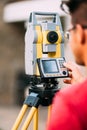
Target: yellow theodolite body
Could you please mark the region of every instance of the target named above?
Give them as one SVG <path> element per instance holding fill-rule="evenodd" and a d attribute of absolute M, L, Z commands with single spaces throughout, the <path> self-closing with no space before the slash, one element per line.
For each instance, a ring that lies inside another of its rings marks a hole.
<path fill-rule="evenodd" d="M 38 12 L 33 12 L 30 14 L 30 18 L 27 29 L 25 36 L 25 68 L 26 74 L 31 75 L 40 76 L 40 75 L 37 64 L 37 59 L 40 58 L 55 58 L 64 57 L 64 36 L 61 24 L 60 18 L 58 14 L 59 13 L 52 13 L 44 12 L 46 13 Z M 38 24 L 38 20 L 36 19 L 36 15 L 43 16 L 43 17 L 48 16 L 48 19 L 52 18 L 51 17 L 51 15 L 53 19 L 50 20 L 53 20 L 49 22 L 46 18 L 40 22 Z"/>

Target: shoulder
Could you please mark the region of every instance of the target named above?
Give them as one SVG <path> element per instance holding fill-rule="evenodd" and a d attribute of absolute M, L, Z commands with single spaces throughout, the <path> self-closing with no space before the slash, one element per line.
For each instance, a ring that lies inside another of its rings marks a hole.
<path fill-rule="evenodd" d="M 50 119 L 50 125 L 47 126 L 49 126 L 49 130 L 54 130 L 52 129 L 58 130 L 56 129 L 65 130 L 63 129 L 72 130 L 78 130 L 76 129 L 80 130 L 80 125 L 78 117 L 80 117 L 83 111 L 85 112 L 83 113 L 87 113 L 87 106 L 84 104 L 86 104 L 87 94 L 87 80 L 85 81 L 84 82 L 77 85 L 72 85 L 72 86 L 61 89 L 60 91 L 56 93 L 53 99 L 51 114 Z M 83 114 L 84 116 L 86 115 L 84 114 Z"/>
<path fill-rule="evenodd" d="M 65 99 L 69 97 L 72 97 L 76 95 L 83 94 L 87 94 L 87 79 L 85 80 L 81 83 L 73 85 L 68 86 L 60 89 L 60 91 L 55 94 L 55 98 L 54 99 L 58 97 L 63 98 L 64 96 Z"/>
<path fill-rule="evenodd" d="M 75 110 L 73 109 L 80 109 L 80 107 L 83 111 L 84 107 L 85 104 L 87 109 L 86 101 L 87 103 L 87 80 L 84 81 L 84 82 L 77 85 L 72 85 L 72 86 L 61 89 L 60 91 L 56 93 L 53 99 L 53 107 L 55 110 L 56 112 L 60 107 L 60 111 L 62 107 L 62 110 L 66 111 L 71 112 L 71 109 Z"/>

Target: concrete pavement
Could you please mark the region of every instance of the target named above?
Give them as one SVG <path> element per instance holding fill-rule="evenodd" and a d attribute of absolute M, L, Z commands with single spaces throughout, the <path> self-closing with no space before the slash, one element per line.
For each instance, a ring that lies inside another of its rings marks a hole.
<path fill-rule="evenodd" d="M 20 112 L 21 108 L 22 107 L 14 106 L 0 106 L 0 130 L 11 130 L 12 127 L 17 117 L 19 112 Z M 38 122 L 39 126 L 39 130 L 45 130 L 46 126 L 47 114 L 47 107 L 44 107 L 40 106 L 39 109 L 39 121 Z M 28 130 L 33 130 L 33 119 L 31 123 L 29 126 Z M 27 112 L 25 116 L 26 117 L 28 114 L 28 112 Z M 23 118 L 23 123 L 24 121 L 24 119 L 26 118 Z M 17 129 L 20 130 L 21 130 L 21 128 Z M 30 109 L 28 109 L 29 112 Z"/>

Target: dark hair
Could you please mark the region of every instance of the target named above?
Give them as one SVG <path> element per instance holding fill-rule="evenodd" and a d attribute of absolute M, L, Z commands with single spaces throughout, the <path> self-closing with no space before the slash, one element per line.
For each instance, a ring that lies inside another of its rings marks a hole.
<path fill-rule="evenodd" d="M 68 6 L 70 13 L 72 13 L 78 9 L 80 5 L 87 3 L 87 0 L 70 0 L 66 2 L 67 7 Z"/>
<path fill-rule="evenodd" d="M 64 11 L 62 4 L 63 6 L 64 4 L 67 5 L 68 9 L 70 13 L 70 14 L 74 16 L 72 20 L 72 21 L 74 24 L 77 23 L 82 24 L 80 25 L 84 24 L 82 25 L 87 25 L 87 13 L 86 15 L 87 9 L 87 0 L 71 0 L 65 1 L 63 0 L 61 6 Z M 65 9 L 65 11 L 66 11 L 66 10 Z M 76 12 L 77 12 L 77 13 L 76 14 Z"/>
<path fill-rule="evenodd" d="M 69 9 L 70 13 L 72 13 L 78 9 L 80 5 L 85 4 L 86 3 L 87 5 L 87 0 L 67 0 L 69 1 L 62 0 L 62 4 L 60 5 L 66 4 Z M 62 7 L 62 6 L 61 5 L 61 7 Z"/>

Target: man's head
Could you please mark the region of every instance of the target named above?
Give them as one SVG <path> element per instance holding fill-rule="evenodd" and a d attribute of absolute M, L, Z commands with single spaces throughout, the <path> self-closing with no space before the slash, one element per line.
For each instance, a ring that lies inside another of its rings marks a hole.
<path fill-rule="evenodd" d="M 70 39 L 70 43 L 73 53 L 74 53 L 76 62 L 81 65 L 87 65 L 87 0 L 70 0 L 68 1 L 63 1 L 62 5 L 65 4 L 66 4 L 69 10 L 71 17 L 72 29 L 70 29 L 70 33 L 71 37 Z"/>

